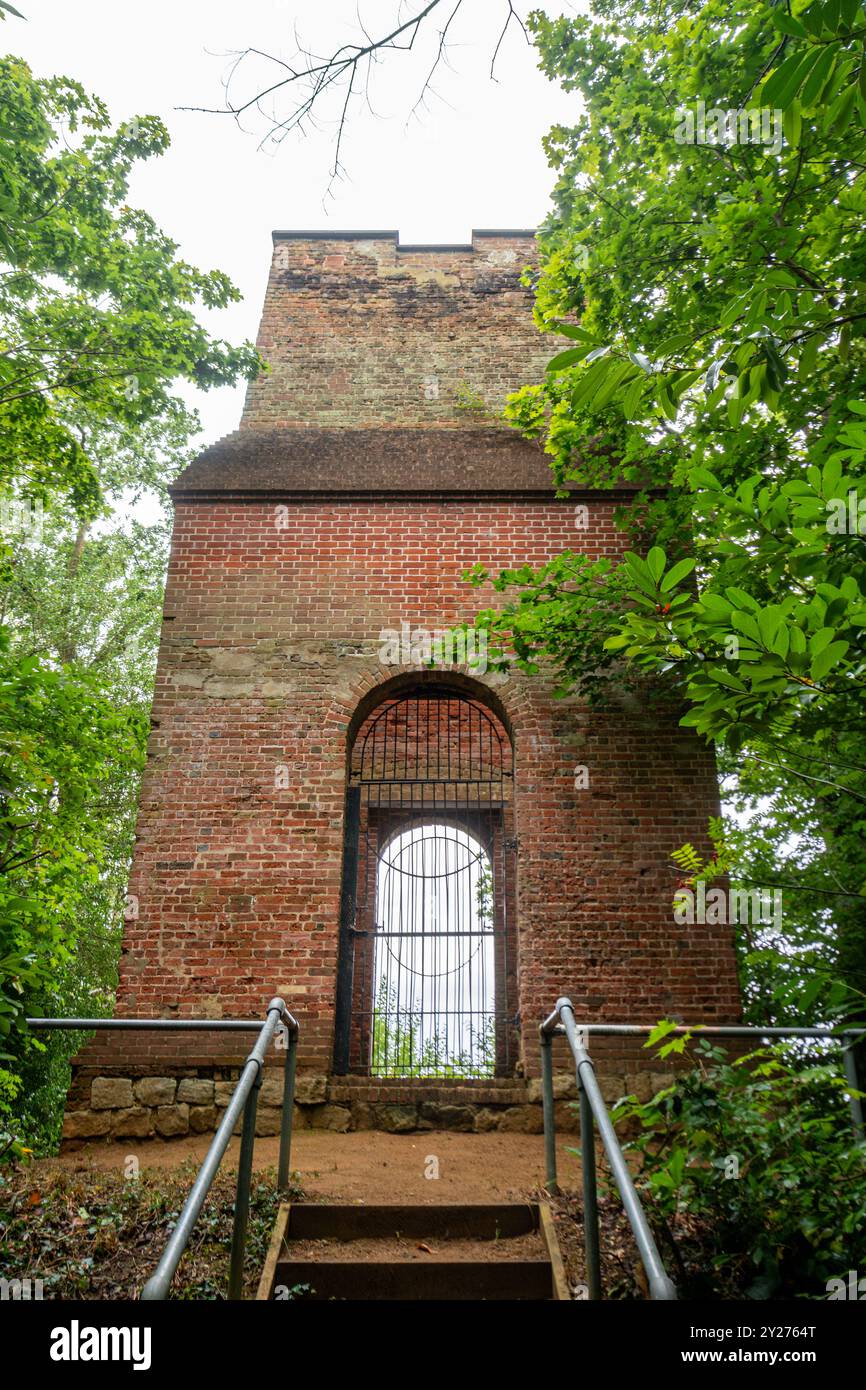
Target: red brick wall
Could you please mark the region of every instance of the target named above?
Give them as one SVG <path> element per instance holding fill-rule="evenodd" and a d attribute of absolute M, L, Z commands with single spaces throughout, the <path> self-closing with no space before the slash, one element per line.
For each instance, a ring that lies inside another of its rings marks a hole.
<path fill-rule="evenodd" d="M 318 1074 L 329 1070 L 333 1038 L 345 782 L 350 736 L 368 713 L 373 691 L 389 692 L 401 672 L 380 662 L 381 633 L 403 624 L 439 631 L 499 600 L 462 582 L 462 572 L 478 560 L 492 569 L 543 562 L 567 548 L 617 556 L 622 547 L 610 497 L 586 495 L 588 528 L 575 530 L 575 502 L 499 487 L 501 496 L 458 494 L 390 500 L 366 487 L 360 466 L 345 500 L 305 499 L 279 487 L 279 438 L 270 437 L 269 496 L 219 500 L 219 464 L 211 465 L 207 495 L 188 488 L 177 507 L 149 750 L 130 888 L 136 908 L 125 929 L 117 1007 L 120 1014 L 174 1017 L 260 1015 L 272 992 L 282 992 L 301 1022 L 301 1068 Z M 670 716 L 629 708 L 604 716 L 587 713 L 575 699 L 556 701 L 546 682 L 517 675 L 462 684 L 491 703 L 512 734 L 516 768 L 518 978 L 525 1072 L 537 1075 L 537 1024 L 564 991 L 587 1020 L 653 1022 L 666 1013 L 706 1021 L 735 1019 L 738 1003 L 730 929 L 722 927 L 677 928 L 673 922 L 671 850 L 687 840 L 700 843 L 718 801 L 712 754 Z M 497 411 L 507 391 L 540 375 L 552 349 L 534 328 L 521 272 L 534 253 L 531 237 L 475 235 L 473 248 L 406 250 L 388 236 L 277 240 L 259 340 L 272 371 L 251 388 L 240 435 L 292 426 L 436 428 L 445 440 L 491 420 L 459 410 L 464 389 Z M 165 1070 L 172 1063 L 206 1066 L 243 1055 L 249 1042 L 214 1036 L 101 1035 L 81 1055 L 76 1104 L 87 1106 L 86 1071 Z M 589 788 L 575 789 L 575 766 L 588 767 Z M 425 486 L 437 493 L 435 456 Z M 366 436 L 347 459 L 372 446 Z"/>
<path fill-rule="evenodd" d="M 490 604 L 491 595 L 462 584 L 461 573 L 475 559 L 497 568 L 541 560 L 574 544 L 572 503 L 465 501 L 459 503 L 367 502 L 291 505 L 289 528 L 277 529 L 271 503 L 183 503 L 177 511 L 149 755 L 130 890 L 139 904 L 125 934 L 117 1011 L 129 1014 L 256 1015 L 273 991 L 283 992 L 303 1024 L 301 1063 L 312 1070 L 328 1070 L 332 1038 L 347 741 L 350 723 L 361 696 L 398 673 L 379 664 L 380 632 L 403 622 L 438 629 Z M 699 837 L 717 806 L 712 755 L 672 720 L 633 713 L 601 717 L 552 698 L 544 683 L 519 676 L 485 681 L 510 724 L 516 757 L 520 990 L 529 1071 L 536 1071 L 536 1025 L 562 991 L 570 994 L 586 1018 L 649 1022 L 674 1011 L 706 1020 L 732 1018 L 737 1004 L 729 931 L 725 928 L 673 926 L 671 848 Z M 590 526 L 581 538 L 590 554 L 614 553 L 618 545 L 609 500 L 590 502 Z M 138 1041 L 112 1038 L 112 1060 L 140 1056 Z M 215 1045 L 188 1039 L 185 1056 L 212 1057 Z M 574 788 L 575 764 L 589 767 L 589 789 Z M 276 768 L 287 769 L 288 787 L 275 787 Z"/>
<path fill-rule="evenodd" d="M 536 259 L 532 235 L 508 237 L 474 234 L 471 248 L 403 249 L 387 234 L 351 239 L 275 239 L 271 273 L 257 343 L 271 370 L 250 387 L 242 424 L 245 429 L 281 426 L 489 425 L 489 418 L 458 407 L 468 394 L 495 413 L 502 409 L 507 392 L 524 382 L 541 379 L 555 346 L 535 329 L 531 315 L 532 291 L 520 283 L 523 270 Z"/>

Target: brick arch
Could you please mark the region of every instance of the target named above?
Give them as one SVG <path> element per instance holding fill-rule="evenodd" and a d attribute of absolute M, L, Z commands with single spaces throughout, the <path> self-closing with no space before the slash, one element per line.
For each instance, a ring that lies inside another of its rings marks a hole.
<path fill-rule="evenodd" d="M 334 1068 L 337 1074 L 375 1074 L 377 989 L 378 885 L 383 849 L 397 834 L 445 825 L 474 839 L 483 850 L 492 873 L 489 937 L 478 937 L 485 961 L 477 999 L 472 993 L 472 970 L 468 972 L 470 1004 L 464 998 L 464 982 L 445 990 L 445 1005 L 440 1001 L 440 984 L 455 972 L 443 967 L 428 992 L 397 1002 L 420 1020 L 419 1028 L 436 1036 L 444 1026 L 446 1054 L 454 1036 L 470 1036 L 469 1050 L 458 1046 L 462 1066 L 484 1067 L 465 1076 L 512 1076 L 520 1052 L 514 1021 L 518 1009 L 514 728 L 513 710 L 486 683 L 458 671 L 406 671 L 368 685 L 344 726 L 347 754 L 339 970 L 335 1025 Z M 453 938 L 472 937 L 457 900 L 445 902 L 445 913 L 456 913 L 457 927 L 418 927 L 413 917 L 402 940 L 416 964 L 417 937 L 429 930 L 430 962 L 420 947 L 421 959 L 427 965 L 440 960 L 440 944 L 450 965 Z M 471 1042 L 472 1025 L 479 1025 L 488 1040 L 482 1045 Z M 421 1071 L 429 1081 L 441 1073 Z"/>
<path fill-rule="evenodd" d="M 351 695 L 345 699 L 333 702 L 326 717 L 327 728 L 345 738 L 347 769 L 355 739 L 360 729 L 378 705 L 405 692 L 425 686 L 436 687 L 473 698 L 486 707 L 501 723 L 515 752 L 522 732 L 530 718 L 531 706 L 530 696 L 523 681 L 518 682 L 508 677 L 497 689 L 481 679 L 450 670 L 425 671 L 407 670 L 394 675 L 391 669 L 380 665 L 372 672 L 366 672 L 354 682 Z"/>

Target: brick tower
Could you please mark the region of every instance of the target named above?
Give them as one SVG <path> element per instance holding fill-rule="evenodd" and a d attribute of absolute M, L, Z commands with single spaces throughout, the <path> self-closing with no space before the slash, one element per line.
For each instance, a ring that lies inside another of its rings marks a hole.
<path fill-rule="evenodd" d="M 272 993 L 282 993 L 301 1023 L 299 1123 L 330 1128 L 539 1128 L 537 1023 L 566 992 L 586 1018 L 649 1023 L 672 1013 L 709 1022 L 735 1020 L 739 1001 L 730 928 L 674 924 L 670 850 L 701 838 L 719 800 L 712 754 L 671 716 L 628 707 L 615 714 L 590 714 L 576 697 L 558 701 L 543 678 L 491 674 L 446 635 L 498 597 L 461 579 L 468 566 L 536 566 L 565 549 L 618 557 L 624 542 L 613 521 L 617 496 L 574 487 L 557 499 L 543 452 L 500 423 L 506 393 L 541 376 L 553 349 L 534 329 L 522 273 L 536 251 L 530 231 L 476 231 L 469 246 L 406 246 L 391 232 L 277 233 L 258 344 L 271 369 L 251 386 L 239 430 L 205 451 L 173 485 L 175 518 L 147 768 L 144 777 L 116 1004 L 119 1016 L 259 1016 Z M 245 1046 L 229 1036 L 104 1033 L 78 1055 L 66 1119 L 66 1138 L 182 1133 L 212 1129 Z M 609 1091 L 649 1084 L 638 1049 L 597 1049 Z M 264 1085 L 259 1131 L 276 1132 L 279 1085 Z"/>

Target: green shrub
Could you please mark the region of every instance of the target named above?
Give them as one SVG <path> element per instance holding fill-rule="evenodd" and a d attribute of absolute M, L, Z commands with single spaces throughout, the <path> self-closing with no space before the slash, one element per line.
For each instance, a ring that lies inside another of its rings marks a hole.
<path fill-rule="evenodd" d="M 695 1045 L 695 1065 L 644 1105 L 627 1096 L 614 1110 L 615 1123 L 628 1122 L 634 1136 L 623 1145 L 641 1156 L 638 1186 L 659 1232 L 660 1246 L 684 1297 L 827 1297 L 827 1281 L 854 1268 L 866 1276 L 866 1144 L 855 1140 L 837 1058 L 798 1055 L 792 1046 L 761 1049 L 733 1061 L 703 1040 Z"/>

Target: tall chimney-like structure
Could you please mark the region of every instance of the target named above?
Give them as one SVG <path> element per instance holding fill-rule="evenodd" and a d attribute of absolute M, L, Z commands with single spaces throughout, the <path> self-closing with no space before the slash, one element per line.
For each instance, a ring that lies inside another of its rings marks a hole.
<path fill-rule="evenodd" d="M 719 802 L 713 754 L 670 713 L 630 706 L 600 714 L 574 696 L 558 700 L 547 677 L 491 671 L 484 635 L 454 632 L 502 597 L 464 582 L 467 568 L 537 567 L 566 550 L 616 558 L 626 546 L 613 516 L 624 495 L 573 485 L 558 498 L 544 453 L 502 422 L 507 393 L 542 376 L 555 347 L 535 328 L 525 273 L 536 257 L 531 231 L 476 231 L 466 246 L 404 246 L 393 232 L 277 232 L 258 342 L 270 368 L 249 389 L 240 429 L 204 451 L 172 486 L 175 518 L 152 720 L 119 973 L 118 1015 L 221 1018 L 257 1016 L 278 992 L 301 1022 L 298 1124 L 330 1128 L 539 1128 L 537 1024 L 565 992 L 585 1019 L 647 1023 L 674 1014 L 707 1022 L 735 1021 L 739 1009 L 731 928 L 725 924 L 676 925 L 670 850 L 702 839 Z M 65 1123 L 65 1139 L 182 1134 L 213 1129 L 249 1040 L 226 1034 L 104 1033 L 77 1057 Z M 597 1051 L 601 1080 L 615 1093 L 640 1085 L 646 1054 L 614 1043 Z M 280 1084 L 267 1074 L 259 1111 L 260 1132 L 278 1132 Z"/>

